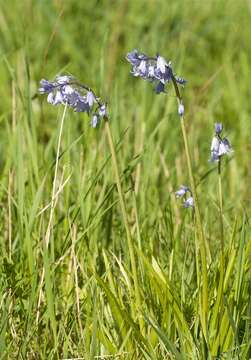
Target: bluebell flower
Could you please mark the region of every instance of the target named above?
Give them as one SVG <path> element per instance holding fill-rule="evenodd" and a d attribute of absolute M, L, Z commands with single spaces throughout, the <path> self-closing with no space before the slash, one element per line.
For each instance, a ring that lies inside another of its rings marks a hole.
<path fill-rule="evenodd" d="M 188 207 L 194 208 L 194 200 L 192 196 L 189 197 L 185 200 L 183 204 L 184 208 L 190 208 Z"/>
<path fill-rule="evenodd" d="M 225 155 L 226 154 L 228 155 L 232 153 L 233 151 L 233 150 L 229 141 L 227 138 L 223 138 L 221 142 L 220 141 L 219 152 L 219 156 Z"/>
<path fill-rule="evenodd" d="M 72 81 L 74 81 L 74 78 L 72 76 L 62 75 L 57 75 L 56 78 L 56 83 L 61 85 L 65 85 L 69 84 Z"/>
<path fill-rule="evenodd" d="M 107 116 L 106 105 L 99 100 L 96 96 L 93 90 L 86 86 L 79 83 L 76 79 L 71 76 L 63 75 L 57 75 L 54 81 L 50 81 L 43 79 L 40 81 L 39 94 L 47 94 L 47 101 L 54 106 L 62 104 L 66 104 L 77 112 L 85 112 L 93 118 L 91 122 L 93 127 L 96 127 L 101 117 Z"/>
<path fill-rule="evenodd" d="M 179 103 L 178 108 L 178 113 L 181 118 L 184 114 L 184 105 L 181 103 Z"/>
<path fill-rule="evenodd" d="M 95 97 L 95 96 L 92 91 L 88 91 L 86 95 L 86 100 L 88 104 L 90 107 L 91 108 L 97 101 Z"/>
<path fill-rule="evenodd" d="M 159 55 L 157 55 L 157 59 L 156 66 L 157 70 L 161 70 L 160 71 L 163 75 L 166 71 L 166 67 L 170 66 L 169 65 L 164 58 Z"/>
<path fill-rule="evenodd" d="M 223 126 L 222 123 L 215 123 L 215 133 L 218 135 L 220 135 L 223 130 Z"/>
<path fill-rule="evenodd" d="M 229 141 L 226 137 L 222 138 L 221 134 L 223 130 L 223 125 L 220 123 L 216 123 L 215 126 L 215 134 L 212 139 L 210 151 L 211 151 L 211 157 L 209 161 L 212 162 L 218 162 L 222 156 L 226 155 L 230 155 L 233 151 L 233 150 Z"/>
<path fill-rule="evenodd" d="M 187 79 L 186 81 L 185 79 L 181 77 L 175 76 L 175 79 L 177 83 L 181 85 L 185 85 L 187 83 Z"/>
<path fill-rule="evenodd" d="M 183 185 L 181 185 L 179 190 L 175 192 L 176 199 L 177 198 L 182 198 L 183 200 L 183 207 L 185 208 L 194 207 L 194 201 L 191 190 L 187 186 Z"/>
<path fill-rule="evenodd" d="M 219 153 L 220 139 L 219 141 L 218 137 L 214 136 L 211 143 L 211 162 L 214 162 L 219 160 Z"/>
<path fill-rule="evenodd" d="M 62 95 L 63 99 L 62 98 L 62 103 L 66 103 L 70 106 L 74 107 L 77 103 L 81 97 L 80 93 L 73 87 L 70 85 L 64 85 L 60 87 L 60 91 Z"/>
<path fill-rule="evenodd" d="M 101 118 L 107 116 L 106 104 L 104 104 L 100 106 L 97 113 L 94 113 L 91 120 L 91 125 L 93 128 L 97 127 L 98 123 L 99 123 Z"/>
<path fill-rule="evenodd" d="M 155 78 L 164 84 L 172 80 L 173 73 L 172 71 L 171 62 L 167 63 L 165 59 L 162 57 L 158 55 L 157 56 L 155 74 Z"/>
<path fill-rule="evenodd" d="M 63 101 L 63 96 L 61 92 L 59 91 L 53 91 L 55 92 L 50 92 L 47 97 L 47 101 L 53 105 L 57 105 L 62 103 Z"/>
<path fill-rule="evenodd" d="M 140 75 L 141 73 L 142 75 L 143 76 L 147 76 L 147 72 L 148 70 L 146 66 L 146 62 L 147 61 L 144 60 L 140 61 L 138 68 L 137 66 Z"/>
<path fill-rule="evenodd" d="M 181 185 L 179 190 L 175 192 L 175 196 L 178 198 L 179 198 L 183 197 L 186 193 L 190 192 L 190 191 L 189 187 L 185 186 L 186 185 Z"/>
<path fill-rule="evenodd" d="M 108 116 L 107 115 L 107 113 L 106 104 L 102 104 L 99 108 L 99 111 L 98 112 L 100 117 Z"/>
<path fill-rule="evenodd" d="M 85 98 L 83 97 L 79 98 L 78 99 L 73 108 L 74 108 L 74 111 L 79 112 L 85 112 L 89 114 L 90 114 L 90 109 L 91 111 L 89 104 L 87 103 Z"/>
<path fill-rule="evenodd" d="M 158 55 L 154 57 L 148 57 L 147 55 L 140 53 L 136 49 L 127 54 L 126 58 L 132 66 L 131 72 L 134 76 L 143 78 L 145 80 L 156 83 L 155 86 L 155 90 L 156 94 L 158 94 L 165 91 L 165 85 L 171 81 L 175 80 L 178 84 L 183 85 L 186 83 L 186 80 L 180 77 L 178 77 L 174 74 L 172 69 L 171 62 L 167 62 L 164 57 Z"/>
<path fill-rule="evenodd" d="M 161 82 L 159 82 L 155 88 L 155 92 L 158 94 L 165 91 L 165 85 Z"/>
<path fill-rule="evenodd" d="M 147 56 L 143 54 L 139 54 L 138 51 L 139 50 L 134 49 L 134 50 L 127 54 L 126 59 L 134 66 L 138 67 L 140 64 L 142 60 L 147 60 L 148 58 Z"/>
<path fill-rule="evenodd" d="M 53 91 L 55 87 L 55 83 L 49 81 L 44 79 L 43 78 L 40 82 L 40 86 L 39 90 L 38 90 L 40 94 L 44 94 L 49 93 Z"/>
<path fill-rule="evenodd" d="M 99 121 L 99 117 L 98 114 L 94 114 L 91 121 L 91 126 L 94 128 L 96 128 Z"/>

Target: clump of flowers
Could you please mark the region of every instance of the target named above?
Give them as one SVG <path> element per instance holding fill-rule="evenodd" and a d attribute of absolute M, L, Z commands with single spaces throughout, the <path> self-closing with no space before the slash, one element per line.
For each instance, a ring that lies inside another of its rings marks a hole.
<path fill-rule="evenodd" d="M 233 151 L 233 150 L 229 141 L 226 137 L 222 138 L 221 134 L 223 130 L 223 125 L 220 123 L 215 123 L 215 134 L 212 140 L 211 147 L 211 157 L 209 161 L 212 162 L 218 162 L 221 158 L 222 156 L 226 155 L 230 155 Z"/>
<path fill-rule="evenodd" d="M 61 104 L 67 105 L 72 108 L 77 112 L 86 112 L 91 118 L 91 123 L 92 127 L 96 127 L 99 122 L 101 118 L 107 115 L 106 110 L 106 104 L 101 102 L 99 98 L 95 94 L 93 90 L 85 85 L 79 83 L 74 77 L 70 76 L 62 75 L 57 75 L 54 81 L 50 81 L 43 79 L 40 82 L 39 94 L 47 94 L 47 102 L 55 106 Z"/>
<path fill-rule="evenodd" d="M 183 204 L 184 208 L 190 208 L 188 207 L 194 208 L 194 201 L 191 190 L 187 186 L 183 185 L 181 185 L 179 190 L 175 192 L 176 199 L 177 198 L 182 198 L 183 200 Z"/>
<path fill-rule="evenodd" d="M 155 92 L 158 94 L 165 91 L 165 85 L 171 81 L 175 81 L 177 84 L 184 85 L 186 82 L 186 80 L 182 78 L 175 75 L 172 68 L 171 63 L 166 61 L 164 57 L 157 55 L 154 57 L 149 57 L 143 53 L 139 53 L 135 48 L 134 50 L 128 53 L 126 58 L 132 66 L 131 73 L 136 77 L 140 77 L 151 82 L 155 83 Z"/>

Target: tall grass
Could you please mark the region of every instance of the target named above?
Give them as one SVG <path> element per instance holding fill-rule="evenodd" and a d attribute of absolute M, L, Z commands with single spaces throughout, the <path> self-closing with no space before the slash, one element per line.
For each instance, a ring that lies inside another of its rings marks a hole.
<path fill-rule="evenodd" d="M 250 136 L 251 129 L 250 114 L 250 2 L 243 0 L 238 2 L 213 0 L 204 4 L 197 1 L 156 1 L 81 2 L 73 0 L 67 2 L 15 1 L 0 3 L 1 52 L 0 79 L 1 108 L 0 165 L 1 176 L 0 197 L 1 204 L 0 261 L 1 266 L 0 293 L 1 310 L 0 325 L 0 359 L 64 359 L 68 358 L 101 359 L 111 358 L 118 359 L 249 359 L 251 342 L 250 267 Z M 199 200 L 202 229 L 205 243 L 206 265 L 203 270 L 208 282 L 208 309 L 202 323 L 200 295 L 205 284 L 198 275 L 202 265 L 192 212 L 182 208 L 173 193 L 182 184 L 190 183 L 177 111 L 175 91 L 170 88 L 167 96 L 155 96 L 149 84 L 137 81 L 129 75 L 130 68 L 124 59 L 125 54 L 134 47 L 151 54 L 158 52 L 173 62 L 175 70 L 189 81 L 182 94 L 186 111 L 185 125 L 192 161 L 191 170 Z M 52 78 L 59 72 L 69 72 L 91 86 L 108 101 L 111 128 L 121 189 L 126 206 L 126 218 L 134 250 L 136 269 L 132 269 L 126 232 L 120 209 L 121 200 L 118 191 L 104 122 L 96 129 L 90 128 L 87 116 L 67 111 L 58 155 L 58 131 L 63 109 L 50 106 L 36 94 L 41 77 Z M 217 166 L 208 163 L 214 121 L 222 121 L 234 149 L 234 155 L 222 164 L 219 178 Z M 50 241 L 45 244 L 48 223 L 50 227 Z M 137 290 L 135 286 L 135 272 L 137 277 Z"/>

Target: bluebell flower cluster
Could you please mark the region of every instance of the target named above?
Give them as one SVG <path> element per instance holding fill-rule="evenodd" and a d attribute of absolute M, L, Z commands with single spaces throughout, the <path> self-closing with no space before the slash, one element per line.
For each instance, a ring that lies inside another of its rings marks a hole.
<path fill-rule="evenodd" d="M 155 83 L 155 92 L 158 94 L 165 91 L 165 85 L 171 81 L 177 81 L 175 82 L 183 86 L 186 82 L 186 80 L 180 77 L 176 76 L 173 72 L 172 65 L 171 67 L 171 62 L 167 62 L 164 58 L 159 55 L 155 57 L 149 57 L 143 53 L 139 53 L 135 48 L 134 50 L 128 53 L 126 58 L 132 66 L 132 70 L 131 72 L 134 76 L 143 78 L 145 80 Z"/>
<path fill-rule="evenodd" d="M 183 200 L 183 204 L 184 208 L 194 208 L 194 201 L 191 190 L 187 186 L 181 185 L 179 190 L 175 192 L 175 196 L 178 198 L 182 198 Z"/>
<path fill-rule="evenodd" d="M 222 156 L 226 155 L 230 155 L 233 151 L 233 150 L 229 141 L 226 137 L 222 138 L 221 134 L 223 130 L 223 125 L 220 123 L 215 123 L 215 134 L 213 137 L 211 144 L 211 157 L 209 161 L 212 162 L 218 162 Z"/>
<path fill-rule="evenodd" d="M 39 94 L 47 94 L 47 102 L 55 106 L 61 104 L 67 105 L 72 108 L 77 112 L 85 112 L 91 116 L 91 123 L 92 127 L 96 127 L 98 124 L 101 118 L 107 116 L 106 108 L 106 104 L 101 102 L 99 98 L 97 98 L 93 90 L 86 86 L 79 83 L 76 79 L 71 76 L 62 75 L 58 75 L 53 82 L 43 79 L 40 82 Z"/>

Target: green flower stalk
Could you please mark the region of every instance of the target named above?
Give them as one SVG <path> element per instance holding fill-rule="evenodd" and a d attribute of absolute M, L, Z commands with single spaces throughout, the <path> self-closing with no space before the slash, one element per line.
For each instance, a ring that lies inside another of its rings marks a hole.
<path fill-rule="evenodd" d="M 195 213 L 196 227 L 198 242 L 197 247 L 199 248 L 201 260 L 202 272 L 201 316 L 202 328 L 205 339 L 207 339 L 207 328 L 208 306 L 208 284 L 207 269 L 206 244 L 201 217 L 196 187 L 194 178 L 186 128 L 184 118 L 184 107 L 178 84 L 182 86 L 186 83 L 186 80 L 175 75 L 170 61 L 168 62 L 162 57 L 159 54 L 154 57 L 148 57 L 147 55 L 140 53 L 136 50 L 134 50 L 127 54 L 126 58 L 132 66 L 132 76 L 139 77 L 154 84 L 156 93 L 159 94 L 163 92 L 165 93 L 168 85 L 173 84 L 178 104 L 178 113 L 180 117 L 180 121 L 186 156 L 189 176 L 191 193 L 193 194 L 193 205 Z"/>
<path fill-rule="evenodd" d="M 106 106 L 95 94 L 93 90 L 87 86 L 78 82 L 76 79 L 70 76 L 57 76 L 54 81 L 41 80 L 40 84 L 39 93 L 47 95 L 47 101 L 51 104 L 55 106 L 62 104 L 65 105 L 65 111 L 67 106 L 80 113 L 85 112 L 91 117 L 91 126 L 95 128 L 103 118 L 108 142 L 111 154 L 113 169 L 119 197 L 119 201 L 124 225 L 126 233 L 127 240 L 130 257 L 135 294 L 135 305 L 132 301 L 132 306 L 134 313 L 138 314 L 140 309 L 140 294 L 139 290 L 137 269 L 133 241 L 131 234 L 122 186 L 119 173 L 119 169 L 117 157 L 112 135 L 109 122 Z M 59 151 L 65 114 L 64 112 L 60 129 L 60 134 L 58 144 L 58 148 L 56 166 L 53 189 L 52 198 L 54 198 L 57 173 L 57 169 L 59 157 Z M 46 246 L 48 247 L 50 237 L 50 233 L 53 211 L 53 201 L 52 199 L 51 213 L 48 229 L 48 233 L 46 237 Z M 143 323 L 140 319 L 140 328 L 143 329 Z"/>

